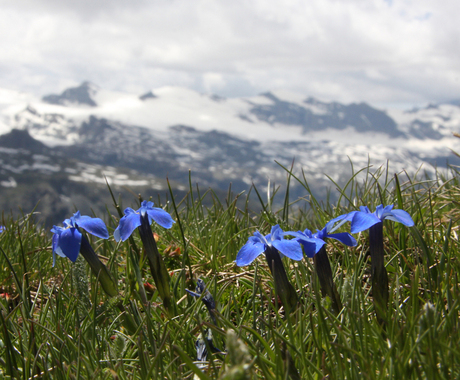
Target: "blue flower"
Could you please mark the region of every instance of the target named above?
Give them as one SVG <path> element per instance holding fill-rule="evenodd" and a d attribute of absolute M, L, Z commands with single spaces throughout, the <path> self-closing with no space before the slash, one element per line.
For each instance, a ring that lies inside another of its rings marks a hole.
<path fill-rule="evenodd" d="M 169 213 L 160 208 L 153 207 L 154 203 L 149 201 L 143 201 L 140 208 L 136 211 L 131 208 L 125 208 L 125 215 L 120 219 L 118 228 L 114 232 L 114 237 L 116 241 L 122 240 L 123 241 L 127 240 L 131 235 L 135 229 L 141 225 L 141 215 L 148 214 L 149 223 L 152 223 L 152 219 L 161 226 L 168 229 L 171 228 L 174 222 Z"/>
<path fill-rule="evenodd" d="M 80 251 L 82 236 L 78 229 L 78 227 L 82 228 L 89 233 L 103 239 L 107 239 L 110 236 L 103 221 L 99 218 L 92 218 L 88 216 L 81 216 L 78 210 L 70 219 L 66 219 L 63 223 L 64 227 L 54 226 L 51 230 L 54 234 L 52 240 L 53 262 L 53 266 L 55 265 L 56 253 L 60 256 L 69 258 L 73 262 L 75 262 Z"/>
<path fill-rule="evenodd" d="M 301 260 L 303 256 L 301 248 L 298 242 L 294 240 L 283 240 L 284 234 L 278 224 L 272 227 L 270 234 L 264 236 L 258 231 L 254 232 L 254 236 L 249 237 L 248 241 L 240 250 L 237 255 L 236 262 L 237 266 L 246 266 L 253 262 L 260 254 L 264 253 L 267 247 L 274 247 L 283 255 L 295 260 Z"/>
<path fill-rule="evenodd" d="M 314 233 L 307 229 L 303 232 L 300 231 L 296 232 L 286 232 L 283 234 L 294 236 L 297 241 L 304 247 L 304 251 L 307 256 L 311 258 L 315 256 L 326 243 L 324 239 L 329 238 L 337 240 L 348 246 L 356 246 L 357 244 L 356 240 L 348 233 L 330 233 L 338 228 L 341 224 L 335 226 L 335 223 L 346 218 L 348 214 L 338 217 L 328 222 L 324 228 Z"/>
<path fill-rule="evenodd" d="M 3 233 L 6 229 L 6 227 L 2 225 L 0 225 L 0 233 Z"/>
<path fill-rule="evenodd" d="M 357 233 L 368 229 L 374 225 L 381 222 L 386 219 L 401 223 L 409 228 L 415 225 L 411 217 L 406 211 L 398 209 L 393 210 L 394 205 L 389 205 L 385 207 L 382 205 L 378 205 L 374 213 L 372 213 L 367 206 L 360 206 L 360 211 L 353 211 L 346 215 L 344 219 L 351 222 L 351 233 Z"/>

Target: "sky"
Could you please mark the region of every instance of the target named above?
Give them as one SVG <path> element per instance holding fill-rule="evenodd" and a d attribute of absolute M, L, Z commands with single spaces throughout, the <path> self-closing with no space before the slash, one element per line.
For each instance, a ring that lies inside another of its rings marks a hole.
<path fill-rule="evenodd" d="M 0 0 L 0 87 L 42 95 L 59 92 L 87 80 L 105 89 L 143 94 L 149 90 L 164 86 L 182 86 L 198 91 L 228 97 L 251 96 L 272 90 L 284 89 L 315 97 L 323 101 L 356 102 L 364 101 L 379 107 L 407 107 L 460 99 L 460 0 L 234 0 L 230 1 L 212 0 Z"/>

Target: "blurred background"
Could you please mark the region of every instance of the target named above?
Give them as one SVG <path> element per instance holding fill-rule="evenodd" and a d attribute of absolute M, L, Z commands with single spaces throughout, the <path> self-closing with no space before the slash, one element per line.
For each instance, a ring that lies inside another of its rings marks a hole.
<path fill-rule="evenodd" d="M 166 202 L 168 196 L 167 177 L 175 194 L 182 197 L 195 183 L 204 191 L 210 187 L 224 200 L 231 182 L 233 193 L 247 192 L 253 183 L 265 193 L 267 185 L 283 194 L 287 174 L 280 164 L 288 168 L 294 160 L 294 172 L 307 180 L 314 192 L 321 200 L 337 194 L 328 176 L 342 185 L 357 170 L 370 165 L 375 173 L 383 165 L 391 173 L 434 175 L 434 166 L 448 170 L 448 164 L 460 164 L 451 150 L 460 150 L 452 132 L 460 132 L 460 28 L 457 20 L 460 9 L 459 1 L 335 0 L 230 2 L 170 0 L 96 1 L 20 0 L 0 3 L 0 207 L 5 214 L 38 211 L 46 224 L 56 224 L 76 208 L 85 213 L 104 209 L 111 201 L 105 183 L 106 179 L 129 206 L 138 193 Z M 305 190 L 294 182 L 291 197 L 304 197 Z"/>

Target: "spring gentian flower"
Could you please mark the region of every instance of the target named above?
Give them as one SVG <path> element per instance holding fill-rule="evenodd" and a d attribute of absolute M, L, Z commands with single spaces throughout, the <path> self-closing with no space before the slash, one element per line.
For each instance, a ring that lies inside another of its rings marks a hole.
<path fill-rule="evenodd" d="M 174 304 L 170 290 L 170 276 L 156 244 L 151 227 L 151 222 L 154 221 L 165 228 L 171 228 L 174 222 L 171 217 L 167 212 L 160 208 L 153 207 L 153 202 L 147 201 L 143 201 L 140 208 L 136 211 L 130 208 L 125 208 L 125 215 L 120 219 L 118 228 L 114 231 L 114 237 L 116 241 L 126 241 L 137 227 L 149 264 L 152 276 L 159 294 L 168 313 L 172 316 L 174 312 Z"/>
<path fill-rule="evenodd" d="M 326 242 L 325 239 L 330 238 L 337 240 L 348 246 L 356 246 L 358 242 L 348 233 L 333 233 L 341 224 L 337 225 L 338 221 L 345 219 L 347 215 L 342 215 L 329 221 L 323 229 L 313 233 L 307 229 L 302 232 L 286 232 L 285 234 L 294 236 L 297 241 L 303 246 L 305 254 L 309 257 L 314 259 L 315 270 L 319 280 L 323 296 L 328 295 L 332 302 L 333 309 L 337 315 L 343 307 L 337 289 L 333 280 L 332 270 L 325 246 Z"/>
<path fill-rule="evenodd" d="M 64 227 L 54 226 L 51 230 L 54 234 L 52 240 L 53 262 L 53 266 L 55 265 L 56 253 L 60 256 L 69 258 L 73 262 L 75 262 L 79 253 L 82 240 L 82 234 L 79 232 L 78 227 L 82 228 L 89 233 L 100 238 L 108 239 L 109 234 L 103 221 L 99 218 L 94 218 L 87 216 L 82 216 L 78 210 L 70 219 L 66 219 L 63 223 Z"/>
<path fill-rule="evenodd" d="M 300 245 L 294 240 L 284 240 L 284 233 L 278 224 L 272 227 L 270 234 L 264 236 L 258 231 L 254 232 L 254 236 L 249 237 L 248 241 L 240 250 L 237 255 L 236 262 L 237 266 L 245 266 L 251 263 L 261 254 L 265 252 L 267 248 L 272 246 L 278 250 L 282 254 L 294 260 L 301 260 L 303 256 Z"/>
<path fill-rule="evenodd" d="M 264 236 L 258 231 L 254 232 L 254 236 L 250 237 L 247 242 L 240 250 L 237 255 L 236 262 L 237 266 L 244 266 L 249 264 L 262 253 L 265 253 L 266 260 L 274 279 L 275 290 L 281 300 L 286 311 L 291 311 L 297 303 L 297 295 L 294 288 L 288 279 L 280 255 L 286 256 L 294 260 L 301 260 L 303 256 L 300 244 L 294 240 L 284 240 L 284 233 L 278 224 L 272 227 L 270 234 Z"/>
<path fill-rule="evenodd" d="M 393 205 L 384 206 L 380 204 L 373 213 L 365 206 L 361 206 L 359 211 L 354 211 L 348 214 L 343 220 L 351 221 L 351 232 L 356 233 L 369 229 L 369 243 L 371 259 L 371 270 L 372 290 L 374 306 L 378 321 L 384 326 L 386 322 L 389 294 L 389 284 L 387 271 L 384 264 L 383 226 L 383 221 L 386 219 L 401 223 L 406 226 L 411 227 L 415 225 L 410 215 L 406 211 L 397 209 L 393 211 Z"/>
<path fill-rule="evenodd" d="M 196 287 L 195 292 L 188 289 L 184 289 L 192 296 L 197 297 L 201 297 L 202 301 L 205 305 L 207 309 L 214 324 L 217 326 L 217 322 L 215 317 L 216 305 L 214 299 L 212 295 L 206 287 L 205 283 L 202 279 L 198 279 Z"/>
<path fill-rule="evenodd" d="M 3 233 L 6 229 L 6 227 L 2 225 L 0 225 L 0 233 Z"/>
<path fill-rule="evenodd" d="M 119 225 L 114 232 L 114 237 L 116 241 L 124 241 L 128 239 L 136 228 L 141 225 L 141 215 L 146 213 L 148 216 L 148 220 L 150 224 L 154 221 L 163 227 L 168 229 L 172 227 L 173 221 L 169 213 L 160 208 L 153 207 L 154 203 L 150 201 L 143 201 L 140 208 L 136 211 L 131 208 L 127 208 L 124 210 L 125 214 L 119 221 Z"/>
<path fill-rule="evenodd" d="M 305 229 L 302 233 L 301 231 L 295 232 L 286 232 L 283 234 L 294 236 L 297 241 L 304 247 L 304 251 L 308 258 L 313 258 L 317 254 L 326 243 L 325 238 L 331 238 L 337 240 L 348 246 L 356 246 L 357 244 L 355 238 L 348 233 L 343 232 L 341 233 L 332 233 L 341 225 L 336 225 L 337 222 L 347 217 L 347 215 L 342 215 L 328 222 L 322 230 L 317 230 L 317 233 L 312 233 L 309 229 Z"/>
<path fill-rule="evenodd" d="M 78 210 L 70 219 L 66 219 L 63 223 L 64 227 L 54 226 L 50 231 L 54 233 L 52 241 L 53 257 L 53 267 L 55 264 L 55 253 L 62 257 L 67 257 L 73 262 L 75 262 L 80 252 L 90 266 L 93 272 L 98 279 L 103 289 L 110 297 L 114 297 L 118 294 L 115 283 L 106 266 L 101 262 L 88 241 L 78 229 L 82 228 L 93 235 L 106 240 L 109 236 L 107 229 L 103 221 L 98 218 L 92 218 L 88 216 L 81 216 Z"/>
<path fill-rule="evenodd" d="M 351 221 L 351 233 L 357 233 L 368 229 L 374 225 L 381 222 L 386 219 L 401 223 L 409 228 L 415 225 L 411 217 L 406 211 L 398 209 L 393 210 L 394 205 L 389 205 L 385 207 L 382 205 L 378 205 L 374 213 L 372 213 L 367 206 L 360 206 L 360 211 L 352 211 L 346 216 L 346 220 Z"/>

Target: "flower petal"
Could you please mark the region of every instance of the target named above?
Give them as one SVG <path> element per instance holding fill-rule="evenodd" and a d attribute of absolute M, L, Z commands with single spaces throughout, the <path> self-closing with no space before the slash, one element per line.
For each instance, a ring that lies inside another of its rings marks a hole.
<path fill-rule="evenodd" d="M 283 237 L 283 232 L 280 226 L 278 224 L 273 226 L 272 226 L 270 234 L 269 234 L 265 237 L 267 241 L 271 242 L 277 240 L 281 240 Z"/>
<path fill-rule="evenodd" d="M 157 224 L 158 224 L 163 227 L 168 229 L 171 228 L 173 223 L 175 223 L 169 213 L 160 208 L 154 207 L 151 208 L 147 210 L 147 211 L 149 218 L 149 222 L 151 223 L 153 219 Z"/>
<path fill-rule="evenodd" d="M 318 253 L 319 251 L 326 243 L 323 239 L 320 239 L 315 237 L 312 239 L 315 244 L 315 250 L 314 254 Z M 309 256 L 309 257 L 313 257 L 314 255 L 313 256 Z"/>
<path fill-rule="evenodd" d="M 311 258 L 315 257 L 314 256 L 325 243 L 324 241 L 316 241 L 320 239 L 304 240 L 298 239 L 299 242 L 303 247 L 304 252 L 307 257 Z"/>
<path fill-rule="evenodd" d="M 120 240 L 124 241 L 128 239 L 136 228 L 141 225 L 141 221 L 140 214 L 134 213 L 128 213 L 120 219 L 118 228 L 114 232 L 114 237 L 116 241 Z"/>
<path fill-rule="evenodd" d="M 199 294 L 188 289 L 185 289 L 186 292 L 195 297 L 201 297 L 201 294 Z"/>
<path fill-rule="evenodd" d="M 288 235 L 289 236 L 293 236 L 297 238 L 304 238 L 305 236 L 305 234 L 300 231 L 294 232 L 296 231 L 286 231 L 285 233 L 284 231 L 282 235 L 284 236 Z"/>
<path fill-rule="evenodd" d="M 371 213 L 371 212 L 367 206 L 361 206 L 359 207 L 361 212 L 366 213 Z"/>
<path fill-rule="evenodd" d="M 129 207 L 128 207 L 124 210 L 124 214 L 127 215 L 135 213 L 136 213 L 140 214 L 133 209 Z"/>
<path fill-rule="evenodd" d="M 154 204 L 152 201 L 149 201 L 143 200 L 141 204 L 141 208 L 146 209 L 146 210 L 149 209 L 153 208 Z"/>
<path fill-rule="evenodd" d="M 310 230 L 306 229 L 304 232 L 299 231 L 297 232 L 289 231 L 284 233 L 283 235 L 289 235 L 294 236 L 297 241 L 303 246 L 304 253 L 311 259 L 316 253 L 325 243 L 324 241 L 320 239 L 314 238 Z"/>
<path fill-rule="evenodd" d="M 326 228 L 328 228 L 328 233 L 334 231 L 338 229 L 344 224 L 347 222 L 351 222 L 354 216 L 358 211 L 353 211 L 346 214 L 340 216 L 332 220 L 326 224 Z M 334 227 L 333 224 L 337 222 L 339 222 Z"/>
<path fill-rule="evenodd" d="M 299 243 L 296 239 L 292 240 L 277 240 L 273 241 L 272 245 L 280 252 L 285 256 L 297 261 L 301 260 L 303 256 L 302 249 Z"/>
<path fill-rule="evenodd" d="M 397 222 L 401 223 L 406 226 L 410 227 L 414 226 L 414 222 L 411 217 L 410 214 L 403 210 L 399 209 L 394 209 L 396 210 L 391 211 L 391 215 L 387 216 L 385 216 L 385 219 L 388 219 Z"/>
<path fill-rule="evenodd" d="M 63 230 L 59 236 L 57 247 L 58 248 L 54 251 L 60 255 L 59 250 L 68 258 L 73 262 L 75 262 L 78 256 L 80 249 L 82 234 L 75 228 L 69 228 L 64 230 Z"/>
<path fill-rule="evenodd" d="M 266 240 L 270 238 L 270 234 L 268 234 L 265 236 L 261 234 L 257 229 L 254 233 L 254 236 L 249 237 L 248 242 L 252 242 L 253 244 L 257 243 L 261 243 L 265 245 L 270 245 L 270 243 Z"/>
<path fill-rule="evenodd" d="M 82 216 L 75 220 L 77 225 L 85 230 L 91 234 L 100 238 L 108 239 L 109 235 L 107 228 L 104 222 L 99 218 L 94 218 L 87 216 Z"/>
<path fill-rule="evenodd" d="M 353 236 L 352 236 L 348 233 L 342 232 L 344 233 L 340 233 L 332 234 L 327 235 L 327 238 L 331 238 L 339 241 L 344 244 L 348 246 L 356 246 L 357 244 L 357 242 Z"/>
<path fill-rule="evenodd" d="M 254 261 L 259 255 L 265 251 L 265 245 L 262 243 L 253 243 L 249 241 L 242 247 L 238 253 L 235 261 L 238 266 L 244 266 L 248 265 Z"/>
<path fill-rule="evenodd" d="M 381 221 L 377 216 L 372 213 L 362 212 L 356 212 L 353 217 L 352 221 L 351 222 L 351 233 L 357 233 L 365 230 L 369 228 L 375 224 L 381 222 Z"/>
<path fill-rule="evenodd" d="M 52 265 L 54 268 L 56 261 L 56 252 L 59 256 L 64 257 L 66 256 L 62 253 L 62 252 L 59 246 L 59 233 L 55 233 L 53 236 L 52 241 L 52 247 L 53 265 Z M 57 228 L 56 226 L 52 229 L 56 229 Z"/>

